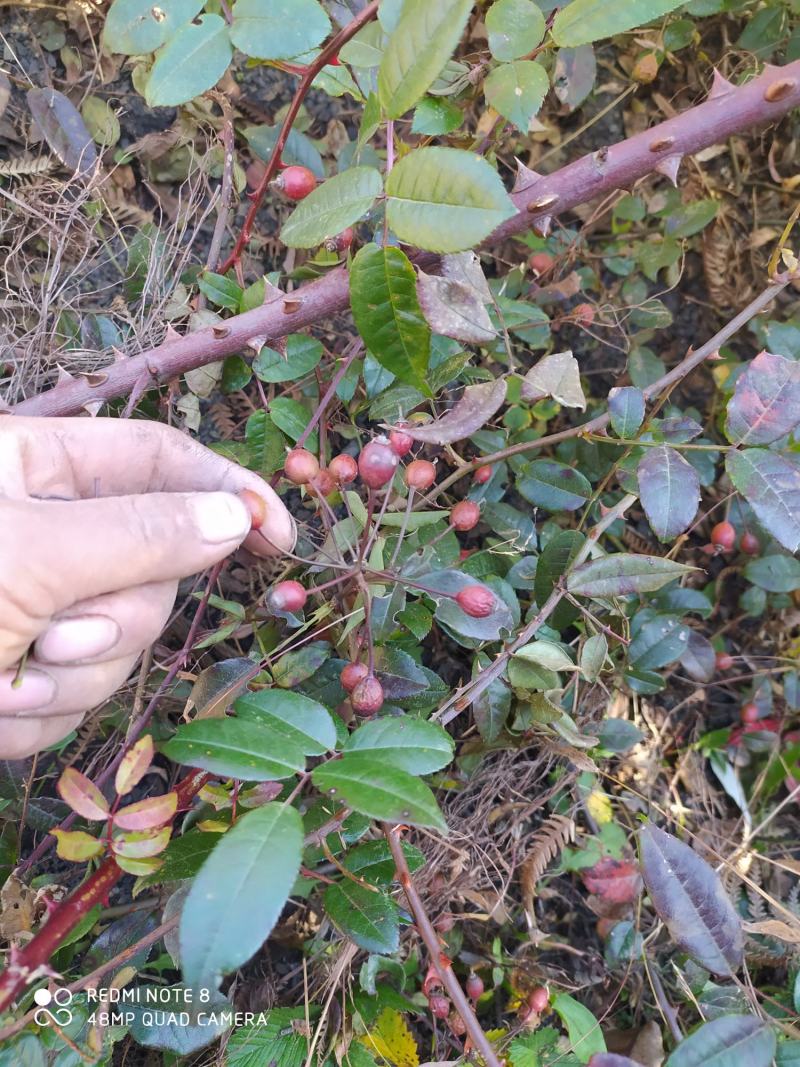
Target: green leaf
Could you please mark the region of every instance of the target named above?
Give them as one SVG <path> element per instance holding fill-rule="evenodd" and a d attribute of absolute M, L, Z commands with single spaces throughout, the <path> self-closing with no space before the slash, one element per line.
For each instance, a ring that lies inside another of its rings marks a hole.
<path fill-rule="evenodd" d="M 376 168 L 364 166 L 356 166 L 343 171 L 325 181 L 297 205 L 281 231 L 281 239 L 289 247 L 310 248 L 321 244 L 328 238 L 334 237 L 359 220 L 369 209 L 382 190 L 381 175 Z"/>
<path fill-rule="evenodd" d="M 580 565 L 567 578 L 567 589 L 571 594 L 599 598 L 615 597 L 655 591 L 670 582 L 688 573 L 694 568 L 676 563 L 671 560 L 653 556 L 620 553 L 611 555 Z"/>
<path fill-rule="evenodd" d="M 734 486 L 748 501 L 762 526 L 782 545 L 794 554 L 800 546 L 800 469 L 781 455 L 764 449 L 756 448 L 729 452 L 726 458 L 726 470 Z"/>
<path fill-rule="evenodd" d="M 385 767 L 381 760 L 366 753 L 349 753 L 340 760 L 333 760 L 316 768 L 312 773 L 312 781 L 321 792 L 372 818 L 386 821 L 434 828 L 443 833 L 447 833 L 447 826 L 433 794 L 426 785 L 405 771 Z"/>
<path fill-rule="evenodd" d="M 278 1008 L 265 1012 L 266 1022 L 262 1021 L 258 1015 L 254 1024 L 234 1028 L 225 1044 L 225 1067 L 303 1067 L 307 1059 L 308 1040 L 303 1031 L 306 1018 L 305 1007 L 298 1008 Z"/>
<path fill-rule="evenodd" d="M 320 181 L 325 178 L 325 169 L 320 153 L 309 137 L 293 129 L 289 133 L 286 143 L 281 153 L 282 160 L 287 164 L 306 166 Z M 243 133 L 255 154 L 265 161 L 269 161 L 280 132 L 279 125 L 259 125 L 244 127 Z"/>
<path fill-rule="evenodd" d="M 410 132 L 426 136 L 439 136 L 447 134 L 458 128 L 462 124 L 464 117 L 460 109 L 444 98 L 426 97 L 420 101 L 415 110 Z"/>
<path fill-rule="evenodd" d="M 302 820 L 296 809 L 279 803 L 271 803 L 244 814 L 221 839 L 193 881 L 182 910 L 179 930 L 180 956 L 184 982 L 195 988 L 216 988 L 221 977 L 237 969 L 257 951 L 269 935 L 283 908 L 299 871 L 303 840 Z"/>
<path fill-rule="evenodd" d="M 177 31 L 159 51 L 148 78 L 145 90 L 146 101 L 149 107 L 174 106 L 188 102 L 213 87 L 222 76 L 230 63 L 233 52 L 224 19 L 216 14 L 204 14 L 197 23 L 190 23 Z"/>
<path fill-rule="evenodd" d="M 660 445 L 654 448 L 648 448 L 638 465 L 637 472 L 640 499 L 651 527 L 661 541 L 672 541 L 686 530 L 694 518 L 700 501 L 700 480 L 695 468 L 674 449 L 666 445 Z"/>
<path fill-rule="evenodd" d="M 542 607 L 551 594 L 556 584 L 572 563 L 585 541 L 585 536 L 576 530 L 564 530 L 554 536 L 544 548 L 539 558 L 534 581 L 534 593 L 537 605 Z M 555 630 L 562 631 L 576 619 L 580 613 L 579 608 L 563 599 L 558 605 L 550 618 L 549 623 Z"/>
<path fill-rule="evenodd" d="M 702 1025 L 679 1044 L 667 1059 L 665 1067 L 753 1067 L 769 1067 L 775 1054 L 776 1040 L 774 1032 L 768 1023 L 752 1015 L 723 1015 Z"/>
<path fill-rule="evenodd" d="M 699 232 L 715 218 L 719 207 L 719 201 L 709 198 L 682 205 L 679 209 L 668 216 L 665 227 L 665 236 L 674 239 L 686 238 Z"/>
<path fill-rule="evenodd" d="M 800 422 L 800 363 L 765 351 L 758 354 L 737 378 L 734 394 L 727 406 L 726 434 L 733 444 L 768 445 L 792 433 Z"/>
<path fill-rule="evenodd" d="M 173 0 L 160 6 L 154 4 L 152 0 L 116 0 L 109 9 L 103 30 L 103 45 L 107 50 L 127 55 L 143 55 L 159 49 L 182 26 L 191 21 L 204 5 L 202 0 Z"/>
<path fill-rule="evenodd" d="M 611 426 L 618 437 L 625 440 L 629 440 L 635 437 L 643 421 L 645 410 L 645 404 L 644 395 L 640 389 L 632 387 L 617 387 L 610 390 L 608 397 L 608 403 Z"/>
<path fill-rule="evenodd" d="M 681 6 L 684 0 L 627 0 L 623 3 L 610 3 L 606 0 L 574 0 L 558 12 L 552 26 L 552 35 L 557 45 L 573 47 L 621 33 L 649 22 Z"/>
<path fill-rule="evenodd" d="M 503 61 L 514 60 L 531 52 L 541 41 L 545 32 L 545 20 L 540 8 L 531 0 L 496 0 L 488 10 L 485 20 L 490 51 L 496 60 Z"/>
<path fill-rule="evenodd" d="M 375 885 L 387 886 L 396 880 L 396 870 L 389 846 L 385 838 L 366 842 L 350 850 L 344 859 L 343 864 L 348 871 L 359 876 L 363 880 Z M 411 873 L 425 865 L 425 856 L 419 849 L 403 840 L 401 846 Z"/>
<path fill-rule="evenodd" d="M 219 834 L 192 830 L 182 836 L 173 838 L 161 856 L 163 863 L 158 870 L 140 879 L 137 883 L 137 891 L 143 888 L 168 882 L 193 878 L 219 841 Z"/>
<path fill-rule="evenodd" d="M 324 894 L 324 907 L 329 917 L 342 933 L 349 937 L 361 948 L 368 952 L 389 955 L 397 951 L 399 943 L 399 914 L 397 904 L 387 895 L 380 891 L 374 891 L 350 880 L 346 879 L 328 887 Z"/>
<path fill-rule="evenodd" d="M 263 347 L 253 361 L 252 370 L 261 381 L 272 383 L 296 380 L 311 372 L 320 362 L 324 350 L 322 344 L 314 338 L 306 335 L 291 335 L 286 340 L 286 352 L 282 353 L 268 347 Z"/>
<path fill-rule="evenodd" d="M 357 329 L 374 358 L 400 380 L 428 392 L 425 380 L 430 354 L 430 331 L 419 306 L 416 290 L 416 275 L 408 258 L 399 248 L 388 246 L 382 248 L 369 243 L 358 251 L 352 262 L 350 273 L 350 296 L 352 313 Z"/>
<path fill-rule="evenodd" d="M 287 778 L 304 770 L 305 762 L 302 750 L 287 740 L 276 746 L 275 732 L 258 724 L 229 718 L 198 720 L 179 726 L 174 737 L 160 746 L 163 753 L 176 762 L 210 771 L 217 774 L 252 781 L 267 781 Z"/>
<path fill-rule="evenodd" d="M 273 689 L 263 689 L 257 692 L 249 692 L 237 700 L 234 706 L 237 715 L 248 720 L 267 726 L 306 755 L 313 756 L 322 755 L 336 748 L 336 728 L 330 714 L 323 705 L 301 694 Z"/>
<path fill-rule="evenodd" d="M 606 1046 L 600 1025 L 593 1013 L 568 994 L 561 993 L 553 997 L 551 1004 L 553 1010 L 559 1015 L 567 1030 L 570 1048 L 581 1063 L 587 1063 L 594 1053 L 606 1052 Z"/>
<path fill-rule="evenodd" d="M 468 151 L 443 147 L 427 147 L 412 151 L 395 165 L 386 181 L 388 224 L 399 239 L 414 246 L 440 252 L 456 252 L 471 248 L 479 243 L 504 221 L 516 214 L 516 210 L 497 173 L 486 160 Z"/>
<path fill-rule="evenodd" d="M 399 118 L 420 99 L 437 78 L 458 44 L 472 8 L 472 0 L 437 0 L 436 4 L 428 0 L 405 0 L 399 22 L 392 32 L 381 63 L 378 76 L 378 91 L 381 104 L 388 118 Z"/>
<path fill-rule="evenodd" d="M 237 0 L 232 9 L 233 21 L 230 30 L 232 43 L 246 55 L 254 58 L 271 60 L 293 58 L 316 47 L 330 33 L 331 25 L 327 15 L 317 0 Z"/>
<path fill-rule="evenodd" d="M 350 735 L 344 747 L 345 752 L 371 752 L 387 766 L 394 767 L 415 775 L 423 775 L 440 769 L 450 763 L 453 757 L 453 741 L 449 734 L 438 724 L 406 716 L 378 718 L 361 726 Z"/>
<path fill-rule="evenodd" d="M 297 441 L 304 432 L 310 419 L 310 412 L 302 403 L 289 397 L 281 396 L 271 402 L 269 412 L 272 422 L 293 441 Z M 305 447 L 316 453 L 318 449 L 318 436 L 316 430 L 307 438 Z"/>
<path fill-rule="evenodd" d="M 501 64 L 492 71 L 484 81 L 484 91 L 487 103 L 524 133 L 528 131 L 531 121 L 541 107 L 549 88 L 549 78 L 543 67 L 538 62 L 523 60 Z"/>
<path fill-rule="evenodd" d="M 746 578 L 755 585 L 770 592 L 783 593 L 793 592 L 800 587 L 800 562 L 791 556 L 779 555 L 771 555 L 752 560 L 746 565 L 744 573 Z"/>
<path fill-rule="evenodd" d="M 528 501 L 551 512 L 566 510 L 572 511 L 583 506 L 592 494 L 591 485 L 587 478 L 575 468 L 554 460 L 535 460 L 526 465 L 517 481 L 517 491 Z"/>
<path fill-rule="evenodd" d="M 198 287 L 208 298 L 216 306 L 234 311 L 238 311 L 242 293 L 242 289 L 236 282 L 222 275 L 209 271 L 205 271 L 198 276 Z"/>

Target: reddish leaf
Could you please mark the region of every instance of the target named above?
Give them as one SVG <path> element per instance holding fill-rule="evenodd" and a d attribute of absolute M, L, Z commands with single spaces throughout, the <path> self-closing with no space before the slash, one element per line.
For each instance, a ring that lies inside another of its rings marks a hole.
<path fill-rule="evenodd" d="M 140 859 L 154 856 L 163 851 L 169 842 L 171 834 L 171 827 L 167 826 L 160 830 L 149 830 L 138 832 L 127 833 L 113 839 L 112 844 L 112 851 L 117 855 L 133 859 Z"/>
<path fill-rule="evenodd" d="M 109 805 L 102 793 L 88 778 L 73 768 L 67 768 L 62 774 L 58 781 L 56 788 L 62 798 L 76 813 L 89 820 L 98 821 L 103 821 L 108 817 Z"/>
<path fill-rule="evenodd" d="M 733 444 L 767 445 L 787 436 L 800 422 L 800 363 L 762 350 L 750 363 L 737 380 L 733 397 L 728 403 L 726 432 L 729 439 Z"/>
<path fill-rule="evenodd" d="M 120 795 L 124 795 L 130 792 L 141 780 L 146 773 L 152 761 L 154 753 L 154 745 L 152 736 L 148 734 L 139 739 L 124 756 L 117 770 L 115 778 L 115 790 Z"/>
<path fill-rule="evenodd" d="M 96 839 L 84 831 L 65 831 L 54 828 L 53 833 L 57 840 L 56 851 L 58 856 L 63 859 L 74 862 L 85 862 L 103 853 L 105 847 L 103 842 Z"/>
<path fill-rule="evenodd" d="M 582 879 L 587 889 L 607 902 L 615 904 L 627 904 L 635 900 L 641 890 L 642 879 L 637 865 L 632 862 L 605 857 L 596 864 L 582 873 Z"/>
<path fill-rule="evenodd" d="M 637 469 L 640 498 L 653 531 L 661 541 L 671 541 L 686 530 L 696 514 L 700 498 L 700 483 L 696 469 L 674 449 L 665 444 L 647 450 Z"/>
<path fill-rule="evenodd" d="M 488 382 L 466 387 L 461 398 L 452 409 L 439 419 L 425 425 L 403 425 L 403 431 L 418 441 L 435 444 L 446 444 L 464 439 L 483 427 L 502 405 L 506 394 L 506 383 L 504 379 L 499 378 Z"/>
<path fill-rule="evenodd" d="M 113 816 L 114 826 L 126 830 L 145 830 L 152 829 L 162 826 L 171 820 L 177 808 L 177 793 L 171 792 L 162 796 L 150 798 L 137 802 L 119 810 Z"/>

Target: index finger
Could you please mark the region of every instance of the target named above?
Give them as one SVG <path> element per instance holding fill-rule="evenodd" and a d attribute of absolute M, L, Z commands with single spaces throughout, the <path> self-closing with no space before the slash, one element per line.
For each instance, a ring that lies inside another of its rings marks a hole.
<path fill-rule="evenodd" d="M 266 518 L 259 532 L 251 533 L 244 544 L 259 555 L 273 555 L 280 551 L 292 551 L 296 537 L 295 523 L 273 489 L 258 475 L 214 453 L 178 430 L 156 422 L 107 418 L 45 418 L 7 416 L 0 418 L 0 494 L 17 500 L 29 496 L 80 499 L 161 492 L 222 491 L 239 493 L 246 488 L 259 495 L 266 503 Z"/>

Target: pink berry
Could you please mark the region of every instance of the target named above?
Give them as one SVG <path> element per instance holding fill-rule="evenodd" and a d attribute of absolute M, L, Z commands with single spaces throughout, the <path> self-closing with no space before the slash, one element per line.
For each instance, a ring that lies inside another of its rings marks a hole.
<path fill-rule="evenodd" d="M 442 1019 L 446 1019 L 449 1014 L 451 1006 L 451 1002 L 447 997 L 440 994 L 433 994 L 429 999 L 429 1004 L 431 1012 L 436 1018 Z"/>
<path fill-rule="evenodd" d="M 760 718 L 760 711 L 758 705 L 753 702 L 749 702 L 740 709 L 740 717 L 742 722 L 746 724 L 752 724 L 757 722 Z"/>
<path fill-rule="evenodd" d="M 352 692 L 359 683 L 369 675 L 369 670 L 366 664 L 359 662 L 351 662 L 342 669 L 340 676 L 340 682 L 343 688 L 348 692 Z"/>
<path fill-rule="evenodd" d="M 382 685 L 374 675 L 368 675 L 359 682 L 352 691 L 350 701 L 355 712 L 367 718 L 377 713 L 384 704 L 384 691 Z"/>
<path fill-rule="evenodd" d="M 463 500 L 452 508 L 450 516 L 450 521 L 453 527 L 458 531 L 465 532 L 473 529 L 480 519 L 480 508 L 475 502 L 468 500 Z"/>
<path fill-rule="evenodd" d="M 336 481 L 328 469 L 321 469 L 312 483 L 312 490 L 321 496 L 328 497 L 336 488 Z"/>
<path fill-rule="evenodd" d="M 426 460 L 415 460 L 407 466 L 405 473 L 406 484 L 411 488 L 418 490 L 426 490 L 435 482 L 435 468 L 433 464 Z"/>
<path fill-rule="evenodd" d="M 471 585 L 463 588 L 455 598 L 457 603 L 466 614 L 472 617 L 481 618 L 489 616 L 495 610 L 496 600 L 494 594 L 488 589 L 480 585 Z"/>
<path fill-rule="evenodd" d="M 354 458 L 348 454 L 342 453 L 332 458 L 328 467 L 330 473 L 338 484 L 347 484 L 353 482 L 357 476 L 358 472 L 358 466 Z"/>
<path fill-rule="evenodd" d="M 401 430 L 392 430 L 389 435 L 389 442 L 392 449 L 400 459 L 410 451 L 414 444 L 414 439 L 408 434 Z"/>
<path fill-rule="evenodd" d="M 549 994 L 547 989 L 543 986 L 539 986 L 532 991 L 529 996 L 528 1001 L 531 1010 L 539 1014 L 545 1011 L 549 1004 Z"/>
<path fill-rule="evenodd" d="M 542 274 L 549 270 L 555 261 L 553 256 L 545 252 L 538 252 L 532 254 L 529 259 L 529 264 L 534 273 L 538 275 Z"/>
<path fill-rule="evenodd" d="M 594 307 L 588 303 L 581 303 L 574 308 L 572 314 L 575 321 L 578 325 L 586 327 L 591 326 L 594 322 L 596 313 Z"/>
<path fill-rule="evenodd" d="M 728 670 L 734 665 L 734 657 L 726 652 L 717 652 L 715 658 L 715 665 L 718 670 Z"/>
<path fill-rule="evenodd" d="M 736 539 L 736 532 L 735 527 L 729 522 L 725 521 L 719 523 L 714 526 L 711 532 L 710 540 L 712 544 L 720 547 L 725 551 L 729 551 L 734 547 Z"/>
<path fill-rule="evenodd" d="M 307 599 L 307 591 L 298 581 L 288 580 L 276 584 L 268 595 L 268 605 L 274 610 L 295 613 L 303 609 Z"/>
<path fill-rule="evenodd" d="M 473 475 L 473 480 L 475 484 L 484 484 L 490 480 L 492 476 L 492 467 L 487 464 L 476 469 Z"/>
<path fill-rule="evenodd" d="M 245 489 L 238 495 L 247 508 L 250 514 L 251 520 L 251 529 L 257 530 L 261 528 L 266 519 L 267 511 L 267 505 L 263 498 L 253 491 L 249 489 Z"/>
<path fill-rule="evenodd" d="M 398 465 L 398 458 L 385 439 L 376 439 L 365 446 L 358 458 L 358 470 L 362 480 L 370 489 L 377 489 L 381 488 L 391 481 Z"/>
<path fill-rule="evenodd" d="M 477 1002 L 484 992 L 484 983 L 481 977 L 474 972 L 470 972 L 466 982 L 466 991 L 469 998 L 474 1001 Z"/>
<path fill-rule="evenodd" d="M 289 480 L 298 485 L 306 484 L 313 481 L 319 473 L 320 469 L 318 459 L 310 452 L 301 448 L 297 448 L 288 451 L 284 465 L 284 473 Z"/>
<path fill-rule="evenodd" d="M 275 183 L 287 198 L 297 201 L 304 199 L 317 187 L 317 180 L 314 175 L 307 167 L 293 165 L 285 168 Z"/>
<path fill-rule="evenodd" d="M 746 554 L 752 556 L 758 556 L 761 551 L 761 546 L 757 537 L 749 531 L 745 531 L 742 535 L 740 543 L 741 550 Z"/>

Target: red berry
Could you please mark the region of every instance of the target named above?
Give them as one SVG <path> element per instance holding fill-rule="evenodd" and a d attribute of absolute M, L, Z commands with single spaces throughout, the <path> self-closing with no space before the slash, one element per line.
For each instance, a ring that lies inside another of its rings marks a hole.
<path fill-rule="evenodd" d="M 408 434 L 401 430 L 392 430 L 389 435 L 389 442 L 392 449 L 400 459 L 410 451 L 414 444 L 414 439 Z"/>
<path fill-rule="evenodd" d="M 734 657 L 726 652 L 717 652 L 715 658 L 715 665 L 718 670 L 728 670 L 734 665 Z"/>
<path fill-rule="evenodd" d="M 307 598 L 307 590 L 297 581 L 290 580 L 278 583 L 268 594 L 268 605 L 274 610 L 283 611 L 294 613 L 301 610 L 305 605 Z"/>
<path fill-rule="evenodd" d="M 331 252 L 343 252 L 351 247 L 354 237 L 354 231 L 352 227 L 348 227 L 333 238 L 328 238 L 325 242 L 325 248 Z"/>
<path fill-rule="evenodd" d="M 736 539 L 736 532 L 735 528 L 730 522 L 724 521 L 715 525 L 711 531 L 710 540 L 712 544 L 720 547 L 727 552 L 734 547 Z"/>
<path fill-rule="evenodd" d="M 294 165 L 285 168 L 275 183 L 287 198 L 297 201 L 301 200 L 308 196 L 317 186 L 317 180 L 312 172 L 307 167 Z"/>
<path fill-rule="evenodd" d="M 451 1006 L 451 1002 L 446 996 L 439 994 L 434 994 L 429 999 L 430 1010 L 435 1017 L 441 1019 L 446 1019 L 449 1014 Z"/>
<path fill-rule="evenodd" d="M 337 483 L 333 476 L 328 469 L 321 469 L 319 473 L 312 483 L 312 489 L 319 495 L 326 497 L 333 493 L 336 488 Z"/>
<path fill-rule="evenodd" d="M 742 722 L 746 724 L 752 724 L 757 722 L 760 718 L 760 710 L 758 705 L 753 702 L 749 702 L 742 707 L 740 711 L 740 717 Z"/>
<path fill-rule="evenodd" d="M 538 275 L 542 274 L 549 270 L 555 261 L 553 256 L 545 252 L 536 252 L 531 255 L 529 259 L 530 268 Z"/>
<path fill-rule="evenodd" d="M 267 506 L 263 498 L 253 491 L 249 489 L 245 489 L 238 495 L 247 508 L 250 514 L 251 522 L 251 529 L 259 530 L 266 520 Z"/>
<path fill-rule="evenodd" d="M 284 465 L 284 473 L 289 480 L 298 485 L 306 484 L 314 480 L 319 473 L 320 469 L 318 459 L 310 452 L 301 448 L 295 448 L 288 452 Z"/>
<path fill-rule="evenodd" d="M 484 465 L 476 469 L 473 475 L 473 480 L 475 484 L 483 484 L 489 481 L 492 476 L 492 466 Z"/>
<path fill-rule="evenodd" d="M 594 322 L 596 313 L 594 308 L 591 304 L 585 303 L 581 303 L 574 308 L 572 314 L 574 320 L 578 325 L 586 327 L 591 326 Z"/>
<path fill-rule="evenodd" d="M 543 1013 L 549 1004 L 549 994 L 547 989 L 543 986 L 539 986 L 532 991 L 529 996 L 528 1001 L 530 1008 L 538 1014 Z"/>
<path fill-rule="evenodd" d="M 384 702 L 384 691 L 382 685 L 375 676 L 369 675 L 364 678 L 356 685 L 351 694 L 351 704 L 354 710 L 360 715 L 367 717 L 377 714 Z"/>
<path fill-rule="evenodd" d="M 406 484 L 411 488 L 418 490 L 426 490 L 435 482 L 435 468 L 433 464 L 426 460 L 414 460 L 407 467 L 405 473 Z"/>
<path fill-rule="evenodd" d="M 352 692 L 359 683 L 369 675 L 369 670 L 366 664 L 359 662 L 351 662 L 342 669 L 340 676 L 340 682 L 343 688 L 348 692 Z"/>
<path fill-rule="evenodd" d="M 328 470 L 338 484 L 348 484 L 356 479 L 358 472 L 358 466 L 354 458 L 348 454 L 342 453 L 332 458 L 328 466 Z"/>
<path fill-rule="evenodd" d="M 496 601 L 493 593 L 482 585 L 471 585 L 463 588 L 455 598 L 457 603 L 467 615 L 477 618 L 483 618 L 491 615 L 495 608 Z"/>
<path fill-rule="evenodd" d="M 360 454 L 358 460 L 358 470 L 362 480 L 372 490 L 381 488 L 391 481 L 398 465 L 398 458 L 384 438 L 379 438 L 367 444 Z"/>
<path fill-rule="evenodd" d="M 761 546 L 757 537 L 749 531 L 745 531 L 742 535 L 740 543 L 741 550 L 746 554 L 752 556 L 758 556 L 761 551 Z"/>
<path fill-rule="evenodd" d="M 464 532 L 473 529 L 480 519 L 480 508 L 475 502 L 468 500 L 463 500 L 452 508 L 450 516 L 450 522 L 456 530 Z"/>
<path fill-rule="evenodd" d="M 466 982 L 466 991 L 469 998 L 476 1002 L 484 994 L 484 983 L 480 976 L 471 971 Z"/>

